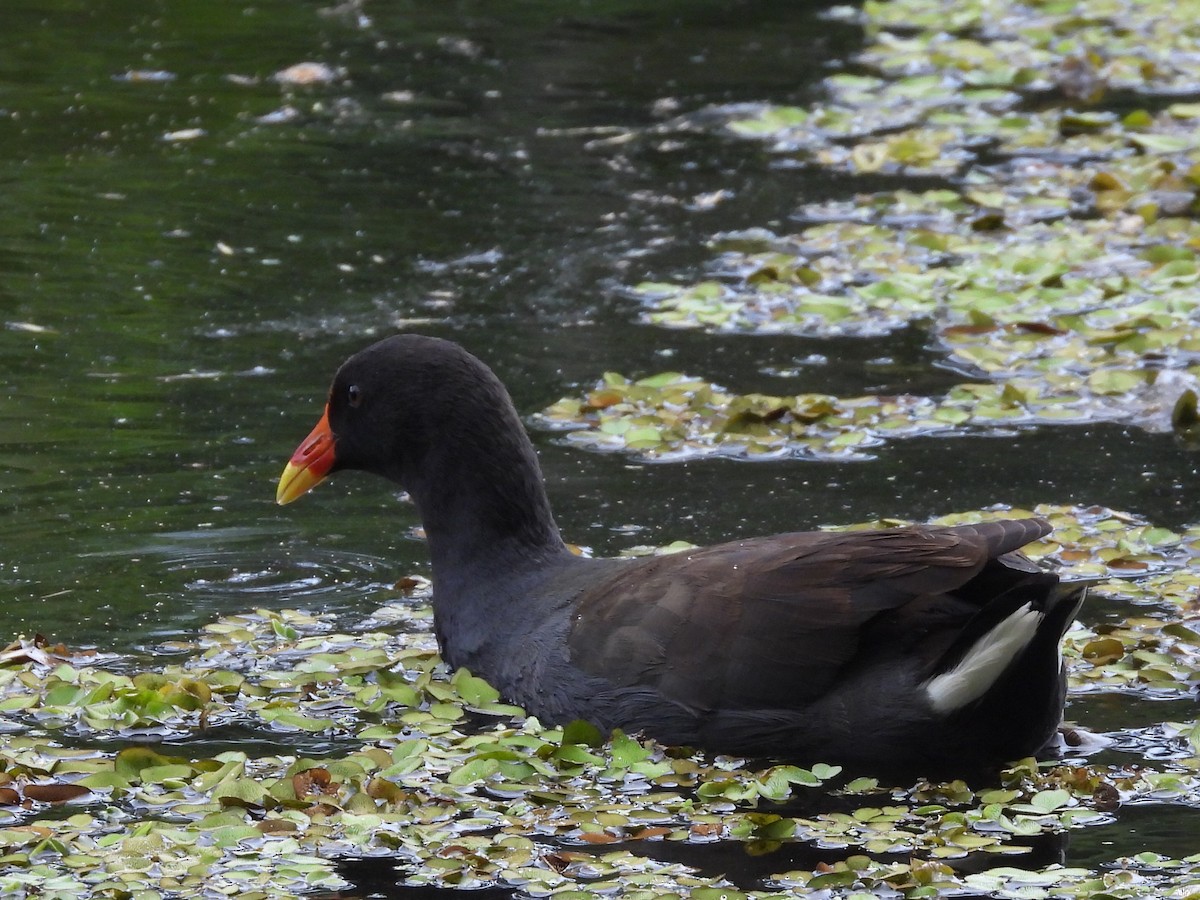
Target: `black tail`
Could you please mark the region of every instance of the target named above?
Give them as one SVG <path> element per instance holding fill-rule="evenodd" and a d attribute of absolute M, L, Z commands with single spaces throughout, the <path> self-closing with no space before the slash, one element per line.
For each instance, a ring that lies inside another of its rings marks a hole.
<path fill-rule="evenodd" d="M 1061 657 L 1061 642 L 1086 597 L 1087 585 L 1080 583 L 1055 585 L 1041 600 L 1042 618 L 1034 635 L 990 687 L 975 703 L 953 714 L 964 730 L 987 735 L 996 753 L 1010 759 L 1036 754 L 1052 741 L 1062 720 L 1066 691 L 1066 680 Z M 1004 606 L 1010 610 L 1019 609 L 1022 601 L 1005 599 Z M 1022 602 L 1030 602 L 1027 595 Z"/>

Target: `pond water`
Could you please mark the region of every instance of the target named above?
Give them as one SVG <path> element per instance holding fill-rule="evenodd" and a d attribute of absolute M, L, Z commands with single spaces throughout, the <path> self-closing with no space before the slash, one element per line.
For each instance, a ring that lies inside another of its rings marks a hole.
<path fill-rule="evenodd" d="M 942 367 L 917 328 L 863 339 L 710 334 L 640 325 L 631 284 L 697 277 L 714 233 L 755 227 L 784 228 L 800 202 L 848 198 L 882 183 L 779 165 L 758 143 L 731 141 L 705 128 L 660 130 L 661 123 L 720 103 L 806 103 L 826 75 L 844 68 L 865 37 L 858 26 L 821 16 L 825 4 L 795 2 L 356 3 L 150 4 L 112 0 L 8 0 L 0 11 L 0 384 L 0 635 L 43 633 L 68 644 L 149 660 L 164 641 L 187 638 L 216 617 L 258 607 L 354 609 L 407 574 L 428 572 L 412 509 L 377 479 L 347 477 L 286 510 L 274 505 L 275 482 L 287 457 L 318 416 L 330 376 L 342 359 L 377 337 L 404 328 L 456 339 L 490 363 L 527 415 L 588 387 L 607 369 L 638 377 L 671 368 L 744 392 L 936 393 L 963 379 Z M 696 543 L 889 516 L 918 519 L 995 504 L 1099 503 L 1174 529 L 1194 522 L 1197 457 L 1172 437 L 1116 423 L 895 441 L 864 461 L 781 460 L 749 464 L 715 458 L 663 465 L 580 451 L 551 431 L 534 433 L 564 536 L 601 554 L 681 539 Z M 1142 848 L 1157 818 L 1143 806 L 1137 816 L 1080 835 L 1063 859 L 1090 866 Z M 1078 699 L 1072 715 L 1100 731 L 1136 716 L 1136 702 Z M 1173 807 L 1154 850 L 1182 855 L 1200 849 L 1177 837 L 1196 820 Z M 287 83 L 274 74 L 306 60 L 327 66 L 316 84 Z M 727 872 L 738 864 L 701 846 L 687 848 L 687 864 Z M 747 866 L 742 889 L 775 870 Z"/>

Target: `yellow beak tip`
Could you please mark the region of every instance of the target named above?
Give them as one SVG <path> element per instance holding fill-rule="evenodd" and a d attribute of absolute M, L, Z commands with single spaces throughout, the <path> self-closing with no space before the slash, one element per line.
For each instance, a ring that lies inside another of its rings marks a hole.
<path fill-rule="evenodd" d="M 323 480 L 324 476 L 318 476 L 308 467 L 302 467 L 289 462 L 282 474 L 277 488 L 276 501 L 278 505 L 287 505 L 305 494 Z"/>

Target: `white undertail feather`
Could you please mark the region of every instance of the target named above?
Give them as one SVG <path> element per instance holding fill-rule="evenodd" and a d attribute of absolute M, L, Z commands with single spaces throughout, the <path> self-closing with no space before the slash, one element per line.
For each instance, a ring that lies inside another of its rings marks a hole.
<path fill-rule="evenodd" d="M 978 639 L 953 668 L 930 679 L 924 686 L 932 708 L 939 714 L 949 714 L 964 707 L 983 696 L 1002 674 L 1013 658 L 1025 648 L 1033 638 L 1043 618 L 1043 613 L 1033 609 L 1031 604 L 1026 604 L 1015 611 Z"/>

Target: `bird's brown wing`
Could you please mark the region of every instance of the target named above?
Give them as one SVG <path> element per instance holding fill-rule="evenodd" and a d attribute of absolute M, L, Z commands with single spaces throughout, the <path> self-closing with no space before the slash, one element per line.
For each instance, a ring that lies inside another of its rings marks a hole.
<path fill-rule="evenodd" d="M 643 686 L 693 709 L 799 706 L 825 694 L 861 651 L 866 626 L 882 614 L 893 612 L 904 627 L 944 647 L 964 621 L 1003 587 L 1006 572 L 1028 572 L 1030 564 L 1017 554 L 988 564 L 1050 531 L 1041 520 L 1016 520 L 945 528 L 917 527 L 855 532 L 787 534 L 654 558 L 631 566 L 582 594 L 568 639 L 573 661 L 581 668 L 621 686 Z"/>

